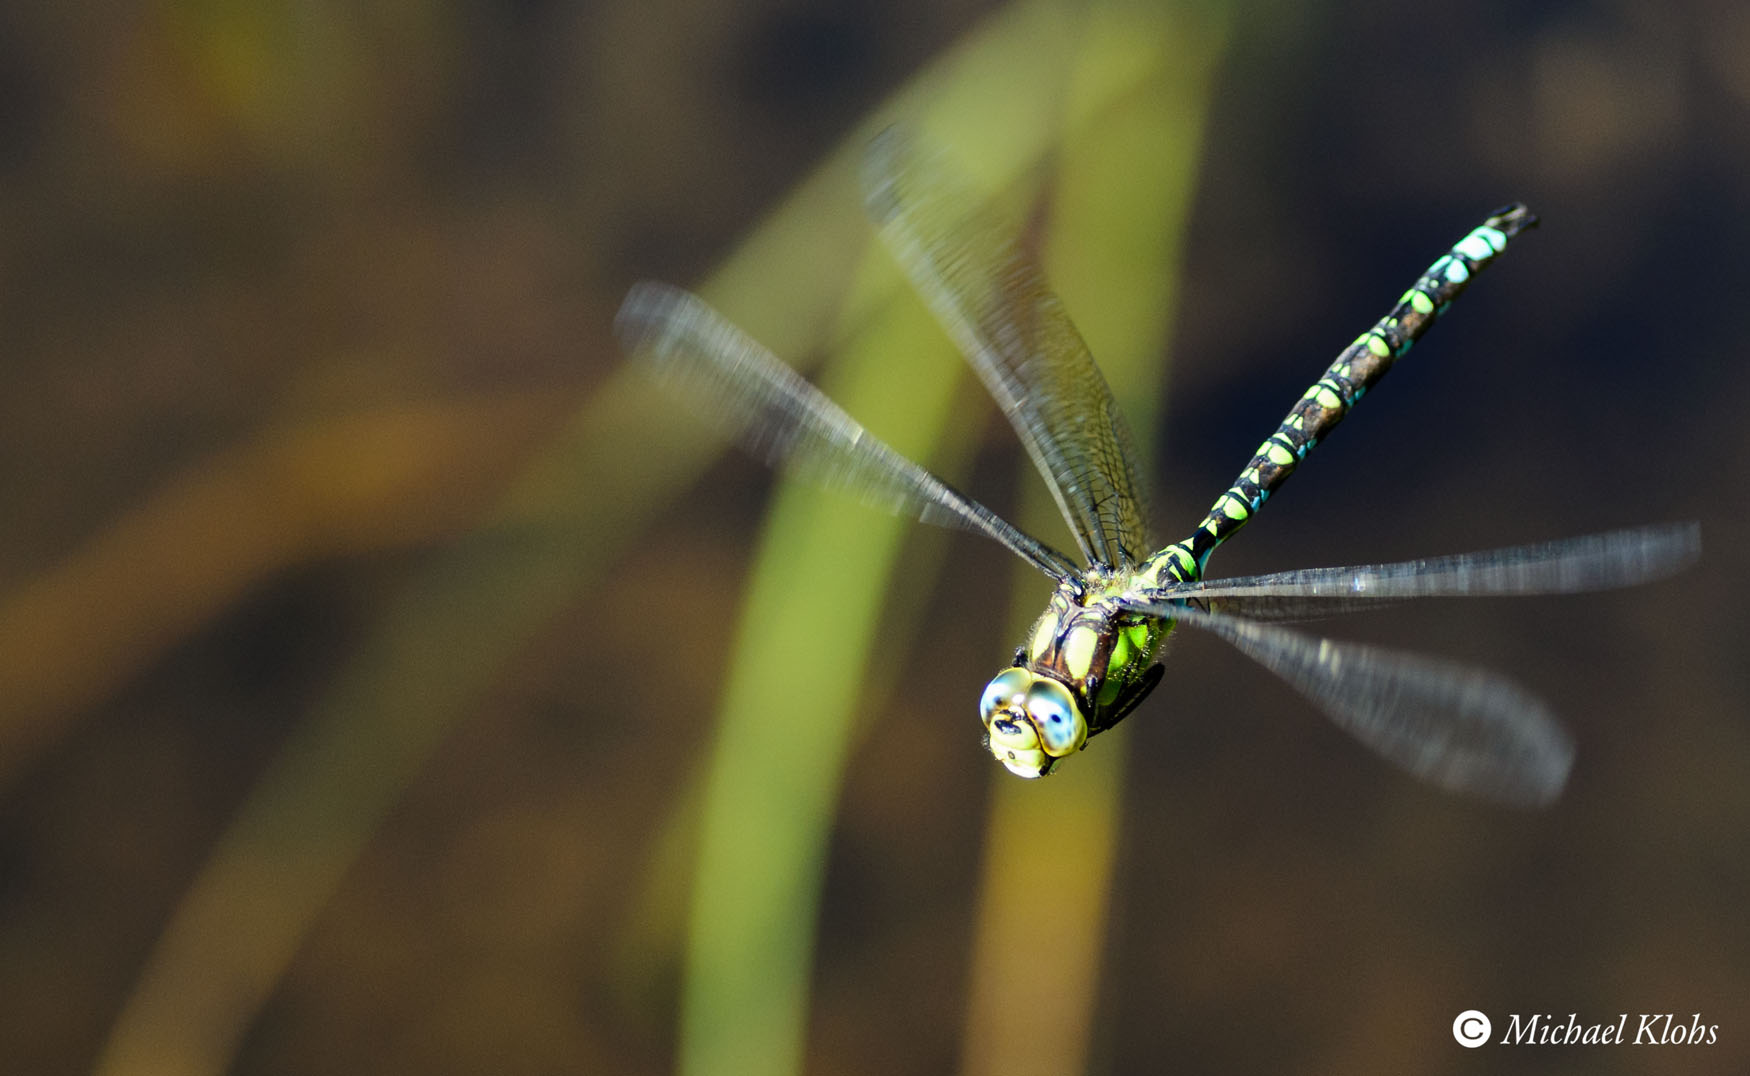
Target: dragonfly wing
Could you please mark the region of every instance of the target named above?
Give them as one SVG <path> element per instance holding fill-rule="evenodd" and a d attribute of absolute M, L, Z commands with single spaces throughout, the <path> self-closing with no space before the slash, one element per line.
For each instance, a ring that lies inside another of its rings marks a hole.
<path fill-rule="evenodd" d="M 1415 598 L 1550 594 L 1603 590 L 1649 582 L 1677 572 L 1694 561 L 1700 553 L 1700 525 L 1690 522 L 1649 526 L 1495 550 L 1388 564 L 1302 570 L 1184 584 L 1170 584 L 1150 593 L 1151 598 L 1206 602 L 1214 610 L 1267 620 L 1304 619 Z"/>
<path fill-rule="evenodd" d="M 889 248 L 977 372 L 1017 432 L 1047 483 L 1089 563 L 1115 567 L 1135 564 L 1151 552 L 1130 437 L 1102 373 L 1032 257 L 943 158 L 902 129 L 890 128 L 872 142 L 865 168 L 866 206 Z"/>
<path fill-rule="evenodd" d="M 959 526 L 991 537 L 1058 580 L 1075 575 L 1074 562 L 1018 529 L 880 441 L 800 375 L 690 292 L 647 281 L 631 289 L 615 320 L 616 332 L 627 352 L 693 401 L 699 414 L 721 425 L 747 450 L 773 466 L 852 493 L 875 506 L 937 524 Z"/>
<path fill-rule="evenodd" d="M 1559 796 L 1573 763 L 1573 743 L 1542 702 L 1505 678 L 1462 664 L 1361 644 L 1336 642 L 1237 617 L 1172 606 L 1153 606 L 1144 610 L 1218 635 L 1300 691 L 1344 729 L 1400 767 L 1447 789 L 1519 806 L 1545 805 Z"/>

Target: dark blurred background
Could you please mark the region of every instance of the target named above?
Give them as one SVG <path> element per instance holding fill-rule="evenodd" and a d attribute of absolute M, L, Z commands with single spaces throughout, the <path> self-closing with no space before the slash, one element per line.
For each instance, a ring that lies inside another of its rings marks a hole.
<path fill-rule="evenodd" d="M 15 6 L 0 14 L 0 329 L 0 1057 L 11 1072 L 670 1072 L 680 1061 L 690 827 L 771 478 L 735 453 L 662 486 L 661 441 L 600 423 L 622 371 L 609 321 L 634 279 L 699 283 L 905 80 L 1010 12 L 992 4 L 343 4 Z M 1666 520 L 1702 520 L 1704 559 L 1679 579 L 1622 594 L 1406 608 L 1329 626 L 1335 632 L 1500 668 L 1553 701 L 1580 743 L 1567 796 L 1537 814 L 1494 809 L 1419 786 L 1324 724 L 1298 697 L 1210 639 L 1181 639 L 1159 693 L 1128 725 L 1083 1067 L 1090 1072 L 1741 1072 L 1750 1067 L 1750 682 L 1744 652 L 1750 204 L 1750 9 L 1732 0 L 1663 3 L 1281 4 L 1191 4 L 1182 17 L 1220 27 L 1176 295 L 1152 485 L 1157 526 L 1178 538 L 1329 359 L 1490 208 L 1523 199 L 1544 217 L 1216 563 L 1222 574 L 1410 558 Z M 880 648 L 905 680 L 860 719 L 940 732 L 905 768 L 854 767 L 835 805 L 810 960 L 802 1061 L 808 1072 L 949 1072 L 980 1052 L 969 1019 L 988 806 L 1001 773 L 976 749 L 975 692 L 1010 649 L 1006 555 L 962 537 L 902 553 L 895 598 L 923 611 L 916 632 Z M 1458 1049 L 1450 1020 L 1467 1008 L 1597 1021 L 1660 1012 L 1719 1026 L 1712 1046 Z M 1024 458 L 997 424 L 957 479 L 1008 511 Z M 1015 1037 L 1048 1036 L 1059 997 L 1020 997 Z M 850 192 L 806 218 L 861 236 Z M 907 582 L 908 556 L 946 559 L 945 583 Z"/>

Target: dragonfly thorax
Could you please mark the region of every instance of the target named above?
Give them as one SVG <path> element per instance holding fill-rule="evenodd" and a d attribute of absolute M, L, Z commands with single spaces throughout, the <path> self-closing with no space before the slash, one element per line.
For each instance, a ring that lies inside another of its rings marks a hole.
<path fill-rule="evenodd" d="M 1161 676 L 1157 658 L 1168 627 L 1159 619 L 1130 612 L 1119 603 L 1124 590 L 1094 577 L 1062 583 L 1018 654 L 1018 664 L 999 673 L 986 688 L 980 708 L 990 752 L 1012 772 L 1027 778 L 1052 773 L 1060 759 L 1081 750 L 1088 738 L 1112 727 L 1146 695 Z"/>

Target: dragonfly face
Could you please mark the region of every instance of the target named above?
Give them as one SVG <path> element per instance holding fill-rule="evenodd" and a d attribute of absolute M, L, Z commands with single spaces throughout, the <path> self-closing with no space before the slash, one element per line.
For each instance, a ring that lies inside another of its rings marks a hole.
<path fill-rule="evenodd" d="M 1051 773 L 1060 759 L 1080 749 L 1086 742 L 1089 726 L 1079 701 L 1062 681 L 1018 666 L 1003 670 L 988 684 L 981 699 L 980 714 L 986 728 L 986 744 L 991 753 L 1013 773 L 1030 779 Z"/>
<path fill-rule="evenodd" d="M 1162 671 L 1157 658 L 1171 624 L 1154 617 L 1139 617 L 1123 609 L 1117 589 L 1098 594 L 1090 601 L 1083 580 L 1061 585 L 1017 656 L 1018 664 L 999 673 L 987 686 L 980 701 L 980 715 L 986 729 L 988 750 L 1012 773 L 1030 778 L 1051 774 L 1060 760 L 1080 750 L 1090 737 L 1110 728 L 1138 704 L 1159 681 Z"/>

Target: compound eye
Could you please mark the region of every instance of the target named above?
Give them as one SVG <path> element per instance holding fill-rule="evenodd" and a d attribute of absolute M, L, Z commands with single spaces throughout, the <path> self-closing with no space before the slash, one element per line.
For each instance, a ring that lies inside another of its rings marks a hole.
<path fill-rule="evenodd" d="M 1025 696 L 1035 677 L 1024 668 L 1012 667 L 1000 673 L 989 682 L 981 698 L 980 715 L 982 722 L 988 726 L 997 711 L 1010 707 L 1020 698 Z"/>
<path fill-rule="evenodd" d="M 1063 757 L 1080 749 L 1086 741 L 1087 726 L 1068 688 L 1053 678 L 1041 677 L 1034 681 L 1027 694 L 1026 708 L 1038 733 L 1040 747 L 1051 757 Z"/>

